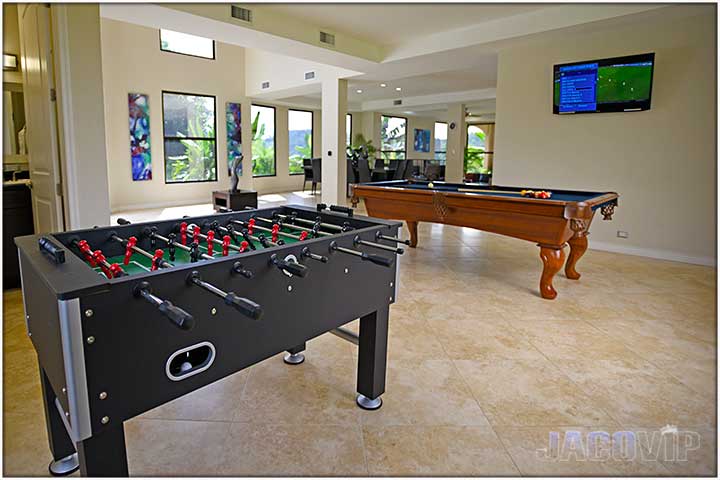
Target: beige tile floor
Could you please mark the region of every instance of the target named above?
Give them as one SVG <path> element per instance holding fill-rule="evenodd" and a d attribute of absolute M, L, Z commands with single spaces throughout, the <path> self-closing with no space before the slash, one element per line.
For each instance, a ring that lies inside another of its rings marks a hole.
<path fill-rule="evenodd" d="M 578 266 L 584 278 L 574 282 L 559 274 L 554 282 L 560 294 L 554 302 L 541 299 L 537 292 L 541 262 L 534 244 L 467 229 L 427 224 L 420 226 L 419 248 L 407 251 L 401 261 L 401 294 L 391 310 L 388 375 L 383 408 L 374 412 L 361 411 L 355 404 L 356 347 L 328 334 L 309 342 L 306 363 L 291 368 L 275 357 L 125 423 L 130 470 L 132 475 L 712 475 L 716 474 L 716 358 L 715 269 L 589 250 Z M 20 291 L 4 293 L 4 474 L 9 475 L 45 475 L 49 458 L 35 357 L 25 334 Z M 596 431 L 629 431 L 637 438 L 635 456 L 613 450 L 617 445 L 600 442 L 610 454 L 590 459 L 583 451 L 551 448 L 550 432 L 559 432 L 560 441 Z M 682 445 L 688 440 L 687 460 L 670 448 L 658 456 L 661 446 Z M 680 433 L 658 433 L 665 425 L 676 425 Z M 135 220 L 160 214 L 134 212 Z"/>

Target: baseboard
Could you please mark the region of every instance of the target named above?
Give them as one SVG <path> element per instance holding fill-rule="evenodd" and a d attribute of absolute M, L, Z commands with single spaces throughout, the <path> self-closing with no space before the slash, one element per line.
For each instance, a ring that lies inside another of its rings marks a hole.
<path fill-rule="evenodd" d="M 611 243 L 594 241 L 590 237 L 589 246 L 592 249 L 624 254 L 640 256 L 686 263 L 716 267 L 716 258 L 695 256 L 668 250 L 654 249 L 631 246 L 623 246 Z"/>

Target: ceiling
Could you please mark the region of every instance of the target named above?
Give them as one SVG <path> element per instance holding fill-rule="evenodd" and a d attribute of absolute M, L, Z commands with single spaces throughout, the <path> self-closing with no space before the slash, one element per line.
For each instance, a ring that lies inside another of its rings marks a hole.
<path fill-rule="evenodd" d="M 396 4 L 377 3 L 376 4 L 265 4 L 264 8 L 268 11 L 278 13 L 316 24 L 335 33 L 342 33 L 358 39 L 381 45 L 394 45 L 436 33 L 460 29 L 502 18 L 542 9 L 548 6 L 542 4 Z"/>

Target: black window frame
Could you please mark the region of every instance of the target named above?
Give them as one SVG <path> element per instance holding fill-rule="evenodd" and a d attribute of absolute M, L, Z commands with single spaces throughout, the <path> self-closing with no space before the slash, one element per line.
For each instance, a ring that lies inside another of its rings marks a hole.
<path fill-rule="evenodd" d="M 163 175 L 164 181 L 166 185 L 218 182 L 219 175 L 218 168 L 217 137 L 217 100 L 216 96 L 208 94 L 200 94 L 185 92 L 166 90 L 161 90 L 162 117 L 163 131 Z M 165 143 L 166 139 L 175 140 L 185 139 L 190 140 L 210 140 L 211 137 L 186 137 L 166 136 L 165 131 L 165 108 L 164 97 L 165 93 L 177 95 L 204 97 L 213 98 L 214 118 L 214 137 L 212 137 L 214 143 L 214 154 L 216 178 L 213 180 L 210 179 L 206 180 L 174 181 L 168 182 L 167 175 L 167 158 L 165 148 Z"/>
<path fill-rule="evenodd" d="M 311 115 L 311 144 L 310 142 L 311 150 L 311 158 L 313 158 L 314 146 L 315 137 L 314 130 L 314 111 L 310 110 L 301 109 L 295 108 L 288 108 L 288 172 L 289 176 L 304 175 L 305 172 L 303 171 L 295 173 L 290 172 L 289 167 L 290 148 L 289 141 L 290 141 L 289 136 L 289 116 L 291 111 L 310 113 Z"/>
<path fill-rule="evenodd" d="M 435 145 L 435 141 L 437 137 L 436 134 L 436 130 L 435 126 L 438 124 L 444 124 L 446 127 L 446 134 L 448 127 L 448 123 L 446 122 L 442 122 L 436 121 L 434 122 L 433 131 L 433 136 L 434 134 L 433 143 L 433 147 L 434 157 L 437 158 L 437 153 L 441 153 L 445 155 L 445 159 L 442 161 L 446 161 L 447 157 L 447 134 L 446 136 L 446 150 L 444 151 L 439 151 L 434 149 Z M 467 143 L 467 138 L 466 141 Z"/>
<path fill-rule="evenodd" d="M 251 155 L 250 162 L 250 167 L 252 174 L 253 178 L 262 178 L 277 177 L 277 110 L 275 106 L 261 104 L 255 103 L 251 103 L 250 114 L 250 125 L 252 125 L 253 118 L 252 111 L 253 106 L 259 107 L 270 108 L 273 110 L 273 129 L 274 133 L 273 138 L 273 161 L 274 159 L 273 168 L 274 174 L 256 175 L 253 170 L 253 160 Z"/>
<path fill-rule="evenodd" d="M 404 152 L 404 158 L 402 159 L 408 160 L 407 148 L 408 126 L 409 122 L 407 117 L 405 117 L 394 115 L 389 115 L 381 114 L 381 126 L 382 124 L 382 117 L 395 118 L 399 118 L 405 120 L 405 130 L 404 134 L 405 140 L 405 150 L 382 150 L 383 142 L 382 135 L 380 138 L 380 146 L 381 150 L 378 150 L 383 161 L 387 161 L 384 156 L 384 153 L 391 153 Z M 382 126 L 381 131 L 382 133 Z"/>
<path fill-rule="evenodd" d="M 158 29 L 158 35 L 160 50 L 162 52 L 169 53 L 207 60 L 211 60 L 213 61 L 217 59 L 216 50 L 216 40 L 212 39 L 213 50 L 213 54 L 212 58 L 199 55 L 195 55 L 187 53 L 179 52 L 163 48 L 162 43 L 162 30 L 174 31 L 178 33 L 186 33 L 184 32 L 178 32 L 174 30 L 166 29 Z M 186 34 L 204 38 L 208 37 L 202 37 L 198 35 L 190 34 Z"/>

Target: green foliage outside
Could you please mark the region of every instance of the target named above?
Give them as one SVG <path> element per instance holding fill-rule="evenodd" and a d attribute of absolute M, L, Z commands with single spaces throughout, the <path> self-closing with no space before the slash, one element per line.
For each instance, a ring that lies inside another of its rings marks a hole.
<path fill-rule="evenodd" d="M 289 174 L 296 174 L 303 173 L 303 159 L 307 159 L 312 158 L 312 136 L 310 133 L 306 133 L 304 137 L 304 145 L 295 145 L 295 152 L 289 156 Z"/>
<path fill-rule="evenodd" d="M 381 116 L 381 156 L 385 161 L 405 158 L 406 144 L 406 123 L 404 119 L 400 122 L 394 128 L 390 129 L 390 120 L 398 117 Z"/>
<path fill-rule="evenodd" d="M 253 137 L 252 144 L 252 157 L 253 165 L 252 170 L 254 176 L 268 176 L 275 175 L 275 156 L 274 139 L 264 139 L 266 124 L 259 125 L 260 113 L 258 111 L 252 123 L 252 133 Z"/>
<path fill-rule="evenodd" d="M 183 138 L 176 140 L 167 140 L 165 145 L 166 153 L 166 181 L 171 183 L 180 182 L 205 181 L 213 181 L 217 179 L 215 152 L 214 112 L 206 108 L 201 101 L 194 100 L 202 97 L 182 97 L 194 108 L 187 121 L 188 137 L 208 137 L 208 139 L 199 140 Z M 174 142 L 179 142 L 186 150 L 181 154 L 170 155 L 167 151 L 172 148 Z M 177 132 L 177 137 L 187 137 L 180 132 Z"/>
<path fill-rule="evenodd" d="M 485 164 L 486 157 L 485 152 L 486 133 L 482 130 L 478 129 L 478 131 L 468 134 L 468 145 L 465 149 L 464 156 L 464 169 L 465 173 L 472 173 L 487 174 L 491 173 Z"/>

